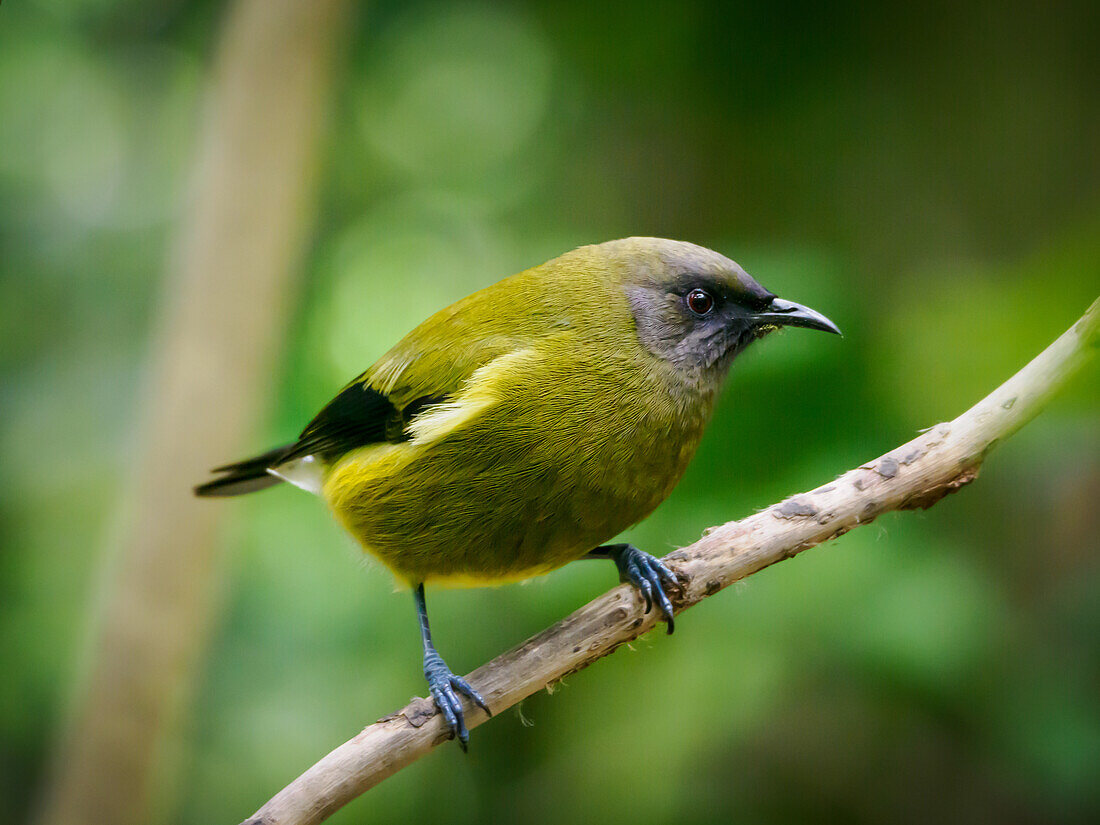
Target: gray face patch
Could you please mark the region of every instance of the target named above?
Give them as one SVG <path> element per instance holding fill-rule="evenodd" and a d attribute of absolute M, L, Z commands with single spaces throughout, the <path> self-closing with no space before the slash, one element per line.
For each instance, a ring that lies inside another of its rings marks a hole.
<path fill-rule="evenodd" d="M 719 305 L 712 314 L 702 317 L 696 316 L 685 305 L 683 296 L 656 285 L 630 285 L 625 290 L 634 316 L 639 340 L 648 351 L 672 364 L 682 371 L 720 380 L 731 357 L 753 338 L 750 315 L 734 304 Z"/>
<path fill-rule="evenodd" d="M 762 287 L 734 262 L 710 250 L 688 244 L 673 244 L 642 260 L 633 261 L 624 288 L 633 313 L 640 341 L 650 352 L 675 366 L 694 382 L 715 383 L 721 381 L 733 357 L 762 333 L 753 315 L 768 305 L 775 296 Z M 712 310 L 703 315 L 696 314 L 688 307 L 686 298 L 694 289 L 701 289 L 714 300 Z"/>
<path fill-rule="evenodd" d="M 758 283 L 733 261 L 714 251 L 694 244 L 655 238 L 630 238 L 601 245 L 620 268 L 623 288 L 633 315 L 640 342 L 650 352 L 675 367 L 689 385 L 716 387 L 723 377 L 733 356 L 764 332 L 755 315 L 769 305 L 775 296 Z M 687 297 L 696 289 L 703 290 L 713 301 L 712 307 L 701 315 L 688 307 Z"/>

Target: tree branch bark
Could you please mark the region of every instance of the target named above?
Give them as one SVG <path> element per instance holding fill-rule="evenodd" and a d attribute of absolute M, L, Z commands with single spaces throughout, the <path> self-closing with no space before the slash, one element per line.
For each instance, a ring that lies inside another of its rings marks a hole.
<path fill-rule="evenodd" d="M 869 522 L 891 510 L 926 508 L 975 479 L 988 450 L 1029 422 L 1090 358 L 1100 343 L 1100 298 L 1077 323 L 1007 382 L 962 415 L 808 493 L 797 495 L 752 516 L 708 530 L 700 540 L 667 556 L 664 561 L 680 576 L 684 591 L 674 600 L 677 613 L 752 573 Z M 377 721 L 321 759 L 264 805 L 245 825 L 315 825 L 362 793 L 447 740 L 449 734 L 430 699 L 418 698 L 402 709 Z M 496 714 L 649 631 L 657 622 L 657 610 L 644 615 L 641 596 L 629 585 L 621 585 L 467 676 Z M 470 728 L 486 721 L 485 713 L 468 705 L 466 718 Z"/>

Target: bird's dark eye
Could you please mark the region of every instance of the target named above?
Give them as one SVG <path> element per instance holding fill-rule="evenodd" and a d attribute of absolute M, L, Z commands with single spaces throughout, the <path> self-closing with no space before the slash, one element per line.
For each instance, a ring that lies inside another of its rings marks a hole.
<path fill-rule="evenodd" d="M 685 298 L 686 305 L 693 313 L 699 316 L 703 316 L 709 313 L 713 309 L 714 303 L 713 297 L 706 291 L 702 289 L 697 288 L 690 291 Z"/>

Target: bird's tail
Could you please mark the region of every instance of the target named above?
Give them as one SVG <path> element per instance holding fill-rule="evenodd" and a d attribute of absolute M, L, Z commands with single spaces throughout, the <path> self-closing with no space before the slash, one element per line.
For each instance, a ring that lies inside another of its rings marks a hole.
<path fill-rule="evenodd" d="M 268 468 L 278 465 L 283 457 L 294 445 L 288 444 L 271 450 L 261 455 L 238 462 L 215 468 L 211 472 L 223 474 L 221 476 L 194 488 L 195 495 L 203 497 L 234 496 L 261 490 L 280 483 L 282 479 L 267 472 Z"/>

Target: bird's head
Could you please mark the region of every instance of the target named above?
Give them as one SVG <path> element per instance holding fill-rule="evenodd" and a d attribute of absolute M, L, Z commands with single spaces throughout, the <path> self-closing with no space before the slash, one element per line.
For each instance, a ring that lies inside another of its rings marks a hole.
<path fill-rule="evenodd" d="M 797 326 L 839 334 L 840 330 L 825 316 L 805 306 L 777 297 L 748 275 L 737 263 L 714 251 L 691 243 L 653 238 L 630 238 L 602 245 L 619 270 L 640 341 L 646 349 L 686 373 L 707 380 L 720 380 L 733 357 L 751 342 L 782 326 Z"/>

